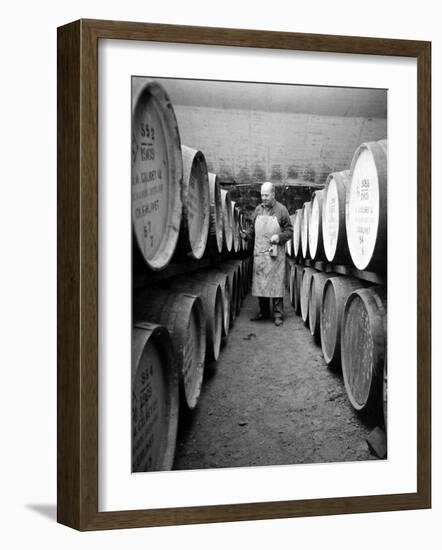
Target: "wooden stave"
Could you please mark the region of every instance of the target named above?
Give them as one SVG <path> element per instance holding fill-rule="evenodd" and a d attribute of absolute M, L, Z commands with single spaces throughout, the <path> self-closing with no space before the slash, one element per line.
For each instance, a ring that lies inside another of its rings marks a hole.
<path fill-rule="evenodd" d="M 161 120 L 164 134 L 169 134 L 167 158 L 173 160 L 168 165 L 169 195 L 173 201 L 169 210 L 170 214 L 162 240 L 164 244 L 160 246 L 160 250 L 153 258 L 147 257 L 140 242 L 141 236 L 135 226 L 132 213 L 132 229 L 134 258 L 141 269 L 146 266 L 153 271 L 160 271 L 166 268 L 175 253 L 179 238 L 180 227 L 182 222 L 183 194 L 183 170 L 181 145 L 177 119 L 170 99 L 164 88 L 157 81 L 149 81 L 140 88 L 134 99 L 132 114 L 132 130 L 136 124 L 137 113 L 143 101 L 148 102 L 147 96 L 151 96 L 156 107 L 161 106 L 157 116 Z M 134 161 L 132 158 L 132 172 Z"/>
<path fill-rule="evenodd" d="M 289 275 L 289 300 L 292 307 L 294 307 L 295 295 L 294 297 L 295 291 L 295 280 L 296 268 L 294 262 L 289 262 L 289 270 L 290 268 Z"/>
<path fill-rule="evenodd" d="M 207 247 L 220 254 L 223 248 L 223 222 L 221 202 L 221 189 L 218 176 L 212 172 L 208 172 L 209 191 L 210 201 L 210 220 L 208 242 Z"/>
<path fill-rule="evenodd" d="M 238 289 L 238 282 L 237 271 L 234 266 L 228 265 L 225 263 L 219 264 L 213 267 L 213 269 L 224 273 L 228 274 L 229 278 L 230 288 L 230 326 L 234 324 L 235 319 L 237 315 Z"/>
<path fill-rule="evenodd" d="M 237 285 L 237 291 L 235 304 L 236 308 L 235 312 L 235 316 L 238 316 L 240 313 L 242 293 L 242 280 L 243 276 L 241 268 L 241 261 L 236 259 L 226 260 L 225 264 L 232 267 L 236 271 Z"/>
<path fill-rule="evenodd" d="M 293 257 L 296 259 L 300 258 L 301 254 L 301 231 L 302 213 L 302 209 L 297 209 L 295 212 L 295 217 L 293 225 L 293 247 L 292 245 L 293 253 Z"/>
<path fill-rule="evenodd" d="M 387 269 L 387 186 L 387 167 L 388 163 L 387 140 L 381 140 L 377 142 L 366 142 L 360 145 L 355 152 L 351 163 L 350 172 L 351 182 L 346 194 L 346 226 L 347 240 L 351 261 L 356 268 L 362 271 L 364 270 L 385 273 Z M 376 168 L 379 184 L 379 216 L 378 227 L 373 252 L 371 256 L 365 263 L 357 264 L 352 253 L 351 240 L 351 231 L 349 235 L 349 200 L 351 188 L 353 184 L 353 176 L 358 158 L 364 150 L 368 150 L 372 154 Z"/>
<path fill-rule="evenodd" d="M 317 342 L 320 342 L 321 338 L 320 331 L 320 325 L 321 313 L 322 299 L 325 285 L 328 279 L 335 277 L 339 277 L 339 274 L 318 272 L 312 276 L 310 283 L 310 294 L 308 312 L 309 310 L 309 326 L 310 332 Z"/>
<path fill-rule="evenodd" d="M 196 295 L 200 298 L 203 306 L 206 323 L 206 362 L 216 361 L 219 357 L 221 346 L 222 328 L 224 313 L 223 308 L 222 293 L 220 284 L 215 282 L 211 283 L 196 280 L 185 277 L 179 277 L 170 282 L 169 287 L 172 291 L 179 292 L 184 292 Z"/>
<path fill-rule="evenodd" d="M 348 399 L 355 410 L 360 411 L 364 411 L 368 410 L 377 413 L 382 407 L 382 394 L 383 372 L 387 347 L 387 297 L 386 287 L 373 286 L 373 287 L 356 290 L 350 294 L 345 303 L 341 329 L 342 338 L 341 349 L 341 358 L 343 379 Z M 371 381 L 369 389 L 364 402 L 358 401 L 349 379 L 350 370 L 354 368 L 355 360 L 348 361 L 346 356 L 345 333 L 348 310 L 351 308 L 352 302 L 358 298 L 367 308 L 368 316 L 370 323 L 370 328 L 372 336 L 374 355 L 373 367 L 371 371 Z"/>
<path fill-rule="evenodd" d="M 231 200 L 232 216 L 232 228 L 233 246 L 233 250 L 235 253 L 239 252 L 240 248 L 239 222 L 239 211 L 235 201 Z"/>
<path fill-rule="evenodd" d="M 292 243 L 290 238 L 285 244 L 285 248 L 286 256 L 289 258 L 291 258 L 292 254 Z"/>
<path fill-rule="evenodd" d="M 324 189 L 324 197 L 322 215 L 322 230 L 324 254 L 327 261 L 334 263 L 348 264 L 351 260 L 350 253 L 348 247 L 346 229 L 346 190 L 349 184 L 350 170 L 342 170 L 344 171 L 330 173 L 327 178 Z M 335 251 L 333 255 L 329 255 L 324 242 L 326 237 L 324 230 L 327 226 L 325 222 L 327 195 L 330 184 L 333 178 L 336 184 L 338 199 L 339 221 L 337 242 Z"/>
<path fill-rule="evenodd" d="M 201 392 L 204 369 L 206 349 L 206 336 L 205 331 L 206 324 L 202 302 L 199 297 L 188 293 L 176 293 L 166 289 L 152 287 L 140 289 L 135 293 L 133 301 L 133 315 L 135 323 L 146 322 L 151 322 L 163 325 L 167 328 L 172 340 L 178 365 L 180 391 L 183 397 L 182 401 L 190 411 L 196 407 Z M 186 346 L 190 340 L 187 330 L 191 316 L 195 315 L 195 321 L 197 325 L 199 338 L 199 349 L 195 350 L 196 359 L 194 367 L 195 375 L 194 383 L 189 387 L 186 383 L 183 371 L 185 358 Z"/>
<path fill-rule="evenodd" d="M 312 194 L 311 201 L 311 208 L 309 221 L 308 240 L 308 247 L 311 259 L 318 261 L 325 260 L 325 254 L 323 242 L 322 213 L 323 202 L 324 198 L 324 190 L 317 190 Z M 315 201 L 317 202 L 319 210 L 317 233 L 317 238 L 316 249 L 313 245 L 312 228 L 312 219 L 313 221 L 312 213 Z"/>
<path fill-rule="evenodd" d="M 366 287 L 367 283 L 355 278 L 349 277 L 340 277 L 336 276 L 331 278 L 325 282 L 323 290 L 320 317 L 320 338 L 322 351 L 325 362 L 331 368 L 336 369 L 341 366 L 341 349 L 340 345 L 341 337 L 341 328 L 342 316 L 346 300 L 353 291 Z M 331 332 L 325 325 L 327 315 L 324 314 L 325 301 L 327 294 L 327 290 L 329 285 L 333 286 L 333 291 L 335 300 L 336 322 L 336 334 L 333 339 L 332 352 L 328 348 L 328 344 Z"/>
<path fill-rule="evenodd" d="M 295 277 L 294 300 L 294 304 L 293 306 L 296 314 L 299 315 L 301 314 L 301 287 L 302 279 L 304 268 L 305 267 L 299 264 L 295 264 Z"/>
<path fill-rule="evenodd" d="M 178 426 L 179 404 L 179 392 L 178 373 L 176 367 L 176 359 L 174 355 L 172 342 L 169 333 L 165 327 L 151 323 L 139 323 L 133 325 L 132 336 L 132 359 L 131 374 L 132 396 L 136 391 L 134 387 L 136 378 L 139 373 L 140 364 L 148 344 L 151 339 L 155 339 L 155 343 L 160 345 L 162 358 L 168 366 L 164 368 L 169 403 L 167 404 L 168 414 L 168 426 L 164 438 L 164 442 L 165 448 L 159 465 L 150 471 L 162 471 L 171 470 L 173 466 L 177 438 Z M 148 471 L 134 466 L 134 461 L 136 457 L 133 447 L 135 434 L 134 421 L 134 405 L 132 400 L 132 456 L 131 460 L 132 464 L 132 471 Z"/>
<path fill-rule="evenodd" d="M 310 213 L 311 205 L 310 201 L 306 201 L 303 206 L 301 221 L 301 257 L 305 259 L 310 259 L 310 253 L 308 245 L 308 230 Z"/>
<path fill-rule="evenodd" d="M 223 337 L 227 337 L 229 332 L 230 324 L 230 308 L 231 300 L 230 281 L 229 274 L 213 269 L 203 269 L 192 273 L 192 277 L 203 282 L 216 283 L 220 285 L 223 298 Z"/>
<path fill-rule="evenodd" d="M 231 197 L 229 191 L 221 188 L 221 201 L 223 217 L 223 244 L 227 252 L 231 252 L 233 248 L 233 239 L 232 220 L 232 216 Z"/>
<path fill-rule="evenodd" d="M 286 261 L 285 264 L 284 283 L 286 291 L 287 290 L 289 290 L 290 284 L 290 261 Z"/>
<path fill-rule="evenodd" d="M 288 257 L 292 258 L 294 257 L 293 240 L 293 234 L 292 237 L 286 241 L 286 252 Z M 297 214 L 293 214 L 289 216 L 292 224 L 293 229 L 294 227 L 295 219 Z"/>
<path fill-rule="evenodd" d="M 303 271 L 300 293 L 301 295 L 301 316 L 304 323 L 307 327 L 309 320 L 308 313 L 310 285 L 310 279 L 317 270 L 309 267 L 305 267 Z"/>
<path fill-rule="evenodd" d="M 193 259 L 198 260 L 202 258 L 206 250 L 209 235 L 210 217 L 210 196 L 207 164 L 204 156 L 202 152 L 182 144 L 183 174 L 183 212 L 176 254 L 176 259 Z M 190 178 L 198 170 L 203 180 L 198 189 L 203 192 L 197 196 L 203 201 L 202 210 L 203 223 L 197 232 L 199 236 L 197 243 L 192 243 L 191 230 L 189 222 L 190 215 L 189 208 L 187 203 L 189 194 Z"/>

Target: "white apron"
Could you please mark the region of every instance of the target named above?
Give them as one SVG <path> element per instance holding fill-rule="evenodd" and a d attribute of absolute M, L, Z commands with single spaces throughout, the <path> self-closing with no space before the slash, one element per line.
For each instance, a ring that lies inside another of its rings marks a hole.
<path fill-rule="evenodd" d="M 270 239 L 274 234 L 279 235 L 281 230 L 277 217 L 268 215 L 257 215 L 255 222 L 255 239 L 252 290 L 252 295 L 259 297 L 268 297 L 281 298 L 284 296 L 285 284 L 285 246 L 277 245 L 278 257 L 271 257 L 269 251 L 271 246 Z"/>

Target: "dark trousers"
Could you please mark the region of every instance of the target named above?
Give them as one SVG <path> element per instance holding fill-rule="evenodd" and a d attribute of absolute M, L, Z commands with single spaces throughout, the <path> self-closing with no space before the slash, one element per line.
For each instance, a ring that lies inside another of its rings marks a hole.
<path fill-rule="evenodd" d="M 267 317 L 270 317 L 270 299 L 273 303 L 273 309 L 272 313 L 274 319 L 283 317 L 283 298 L 275 298 L 259 297 L 259 306 L 261 314 Z"/>

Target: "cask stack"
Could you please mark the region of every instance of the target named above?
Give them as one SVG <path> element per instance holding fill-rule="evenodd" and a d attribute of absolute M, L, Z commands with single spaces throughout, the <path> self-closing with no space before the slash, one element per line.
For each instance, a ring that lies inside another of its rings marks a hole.
<path fill-rule="evenodd" d="M 348 169 L 330 173 L 325 182 L 324 188 L 315 190 L 294 216 L 293 256 L 295 260 L 294 283 L 290 298 L 296 313 L 301 315 L 303 321 L 321 347 L 325 363 L 331 368 L 342 369 L 343 381 L 350 402 L 357 411 L 370 410 L 383 416 L 385 428 L 387 423 L 387 217 L 387 181 L 388 145 L 387 140 L 363 143 L 356 149 Z"/>
<path fill-rule="evenodd" d="M 221 342 L 227 339 L 234 319 L 240 312 L 241 302 L 250 287 L 251 269 L 251 243 L 240 236 L 240 229 L 246 230 L 251 226 L 248 218 L 232 200 L 229 190 L 223 189 L 216 173 L 209 172 L 203 149 L 182 144 L 173 105 L 163 87 L 155 81 L 148 81 L 133 96 L 132 121 L 132 172 L 131 177 L 133 256 L 132 429 L 133 434 L 132 471 L 168 470 L 172 468 L 176 441 L 179 410 L 184 408 L 188 413 L 196 408 L 202 389 L 205 363 L 218 361 L 221 351 Z"/>

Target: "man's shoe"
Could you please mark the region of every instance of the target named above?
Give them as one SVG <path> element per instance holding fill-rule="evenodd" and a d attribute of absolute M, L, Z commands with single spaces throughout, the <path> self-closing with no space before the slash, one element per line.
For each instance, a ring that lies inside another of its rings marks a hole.
<path fill-rule="evenodd" d="M 264 315 L 260 312 L 255 316 L 251 318 L 250 317 L 250 321 L 260 321 L 268 319 L 268 317 Z"/>
<path fill-rule="evenodd" d="M 274 320 L 274 324 L 277 326 L 281 326 L 283 324 L 283 320 L 280 318 L 275 318 Z"/>

